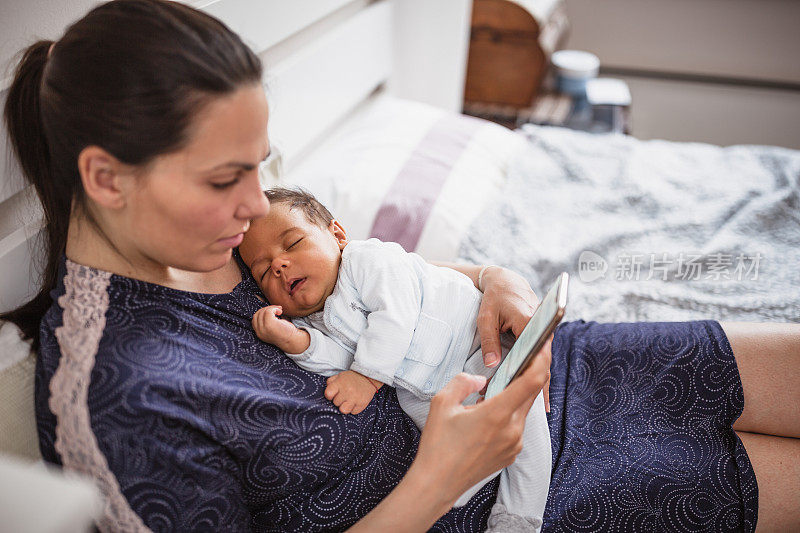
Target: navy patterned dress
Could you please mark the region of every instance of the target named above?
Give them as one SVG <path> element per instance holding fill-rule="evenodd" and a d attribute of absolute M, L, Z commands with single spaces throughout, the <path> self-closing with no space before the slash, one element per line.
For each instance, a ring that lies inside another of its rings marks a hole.
<path fill-rule="evenodd" d="M 246 268 L 241 283 L 227 294 L 188 293 L 119 276 L 64 261 L 54 297 L 56 301 L 44 319 L 36 379 L 36 407 L 41 450 L 46 460 L 94 477 L 107 499 L 99 528 L 110 531 L 337 531 L 346 529 L 381 501 L 403 477 L 416 452 L 419 436 L 416 426 L 400 409 L 392 387 L 383 387 L 360 415 L 343 415 L 323 397 L 325 378 L 302 370 L 277 349 L 256 339 L 249 318 L 265 303 Z M 554 341 L 550 418 L 554 465 L 543 529 L 552 531 L 733 530 L 755 527 L 756 481 L 743 448 L 729 427 L 743 405 L 738 373 L 728 345 L 717 323 L 602 325 L 577 322 L 560 326 Z M 465 506 L 451 511 L 436 523 L 432 531 L 483 531 L 496 491 L 496 480 L 486 486 Z"/>
<path fill-rule="evenodd" d="M 745 407 L 742 386 L 730 344 L 716 321 L 602 324 L 579 321 L 560 325 L 554 338 L 550 390 L 551 411 L 549 419 L 553 456 L 553 472 L 544 517 L 544 531 L 738 531 L 754 532 L 757 518 L 757 486 L 754 472 L 742 443 L 731 427 Z"/>

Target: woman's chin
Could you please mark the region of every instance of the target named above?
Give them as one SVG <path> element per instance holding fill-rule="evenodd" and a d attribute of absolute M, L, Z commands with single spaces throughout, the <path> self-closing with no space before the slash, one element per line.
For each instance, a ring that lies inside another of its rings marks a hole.
<path fill-rule="evenodd" d="M 184 270 L 196 272 L 211 272 L 219 269 L 227 265 L 230 261 L 232 257 L 232 249 L 228 249 L 222 252 L 199 254 L 187 261 L 175 264 L 175 266 Z"/>

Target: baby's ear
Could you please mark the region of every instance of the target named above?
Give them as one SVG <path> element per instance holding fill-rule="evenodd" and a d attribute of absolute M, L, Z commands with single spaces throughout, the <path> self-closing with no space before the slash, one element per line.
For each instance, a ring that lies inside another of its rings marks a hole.
<path fill-rule="evenodd" d="M 328 229 L 334 236 L 337 240 L 339 245 L 340 250 L 342 250 L 348 242 L 346 233 L 342 225 L 335 219 L 330 222 Z"/>

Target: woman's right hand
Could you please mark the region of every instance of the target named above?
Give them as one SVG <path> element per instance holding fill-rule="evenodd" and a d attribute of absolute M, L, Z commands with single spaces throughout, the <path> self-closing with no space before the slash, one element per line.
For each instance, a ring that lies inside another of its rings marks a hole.
<path fill-rule="evenodd" d="M 511 464 L 522 447 L 522 436 L 526 417 L 535 399 L 550 376 L 551 349 L 552 335 L 530 367 L 501 393 L 489 399 L 472 406 L 461 405 L 465 398 L 485 386 L 486 378 L 461 373 L 433 398 L 429 415 L 422 435 L 418 453 L 409 473 L 416 469 L 425 473 L 440 484 L 441 494 L 451 500 L 450 505 L 465 491 L 489 475 Z"/>
<path fill-rule="evenodd" d="M 486 382 L 484 377 L 460 373 L 433 398 L 416 457 L 406 475 L 390 494 L 348 531 L 353 532 L 387 531 L 400 532 L 425 532 L 452 507 L 458 498 L 471 487 L 491 474 L 511 464 L 523 446 L 522 435 L 527 414 L 549 377 L 552 335 L 530 367 L 503 391 L 492 398 L 471 406 L 461 405 L 467 396 L 482 389 Z"/>

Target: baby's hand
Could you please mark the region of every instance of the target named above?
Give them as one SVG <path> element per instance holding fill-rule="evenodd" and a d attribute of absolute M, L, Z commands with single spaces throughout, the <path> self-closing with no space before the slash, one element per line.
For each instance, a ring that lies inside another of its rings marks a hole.
<path fill-rule="evenodd" d="M 278 316 L 282 314 L 282 307 L 274 304 L 260 309 L 253 315 L 252 324 L 256 334 L 263 341 L 277 346 L 281 348 L 290 342 L 295 334 L 298 328 L 288 320 L 279 319 Z"/>
<path fill-rule="evenodd" d="M 333 402 L 343 414 L 357 414 L 364 410 L 382 383 L 367 377 L 354 371 L 348 370 L 328 378 L 325 393 L 325 397 Z"/>

